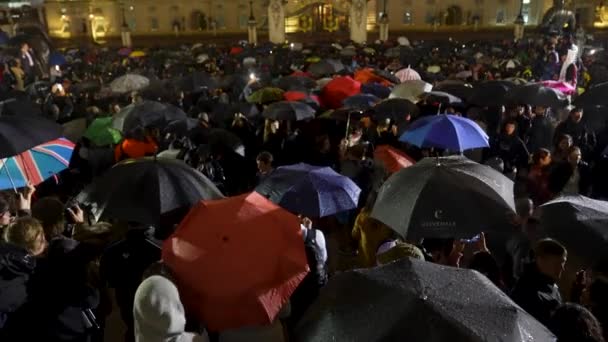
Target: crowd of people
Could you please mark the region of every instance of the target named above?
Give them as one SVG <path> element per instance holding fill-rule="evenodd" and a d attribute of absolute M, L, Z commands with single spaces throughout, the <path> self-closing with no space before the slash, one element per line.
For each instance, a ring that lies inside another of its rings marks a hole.
<path fill-rule="evenodd" d="M 463 100 L 444 103 L 419 94 L 415 112 L 405 108 L 398 118 L 378 119 L 371 106 L 356 108 L 340 118 L 339 109 L 323 90 L 322 82 L 348 76 L 362 84 L 360 92 L 386 99 L 394 87 L 409 81 L 397 78 L 400 70 L 417 70 L 420 78 L 442 91 L 483 87 L 484 82 L 519 79 L 526 81 L 561 81 L 573 87 L 569 102 L 575 103 L 579 92 L 608 80 L 600 55 L 581 51 L 573 61 L 567 58 L 576 47 L 573 37 L 549 37 L 516 42 L 409 42 L 377 43 L 366 46 L 327 44 L 271 46 L 203 46 L 149 49 L 137 56 L 98 47 L 63 51 L 66 60 L 51 66 L 44 76 L 34 66 L 39 62 L 27 44 L 22 45 L 18 56 L 10 57 L 2 75 L 1 99 L 30 104 L 24 107 L 65 126 L 68 139 L 73 122 L 83 119 L 85 128 L 98 118 L 117 116 L 138 106 L 154 112 L 153 100 L 187 114 L 177 122 L 143 124 L 123 133 L 120 139 L 101 145 L 80 134 L 68 169 L 43 183 L 20 190 L 7 189 L 0 198 L 0 341 L 103 341 L 109 322 L 110 313 L 118 311 L 126 329 L 124 341 L 283 341 L 294 339 L 298 321 L 336 271 L 375 267 L 408 257 L 455 267 L 467 267 L 479 271 L 558 337 L 558 342 L 601 342 L 608 339 L 608 260 L 604 255 L 578 272 L 569 294 L 560 290 L 560 280 L 568 261 L 567 243 L 540 235 L 534 208 L 560 196 L 581 195 L 602 200 L 608 199 L 608 183 L 604 174 L 608 166 L 608 126 L 591 124 L 584 105 L 558 107 L 521 102 L 479 106 Z M 325 218 L 301 217 L 302 236 L 310 271 L 271 325 L 212 332 L 189 314 L 188 303 L 180 301 L 180 287 L 172 270 L 161 262 L 161 247 L 190 208 L 163 216 L 155 226 L 106 218 L 96 223 L 91 209 L 72 199 L 112 166 L 126 159 L 148 157 L 180 159 L 206 176 L 227 197 L 251 192 L 279 167 L 302 162 L 329 167 L 353 180 L 361 190 L 358 208 Z M 510 238 L 490 247 L 483 232 L 471 240 L 448 237 L 411 241 L 370 215 L 380 186 L 391 173 L 377 166 L 373 150 L 389 145 L 415 160 L 446 155 L 451 151 L 415 147 L 398 139 L 417 118 L 438 114 L 462 115 L 478 123 L 488 135 L 491 147 L 464 152 L 470 159 L 491 166 L 514 181 L 516 210 L 512 217 Z M 316 110 L 316 117 L 298 121 L 268 119 L 260 115 L 267 107 L 296 92 L 303 96 L 291 102 L 302 102 Z M 112 91 L 112 79 L 142 75 L 149 81 L 135 90 Z M 320 74 L 312 71 L 312 66 L 327 60 L 340 64 L 342 68 Z M 313 86 L 297 83 L 280 84 L 282 77 L 311 79 Z M 254 98 L 271 86 L 285 88 L 280 93 Z M 13 106 L 3 105 L 3 115 L 25 115 Z"/>

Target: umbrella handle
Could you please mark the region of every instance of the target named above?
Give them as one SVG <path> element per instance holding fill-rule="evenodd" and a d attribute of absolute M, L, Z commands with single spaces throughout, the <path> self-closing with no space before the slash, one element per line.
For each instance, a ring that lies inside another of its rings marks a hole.
<path fill-rule="evenodd" d="M 15 185 L 9 170 L 8 169 L 8 168 L 5 161 L 7 159 L 2 159 L 2 167 L 5 169 L 12 187 L 16 195 L 18 193 L 16 189 Z"/>
<path fill-rule="evenodd" d="M 345 139 L 348 139 L 348 134 L 350 126 L 351 114 L 349 111 L 347 119 L 345 135 Z"/>

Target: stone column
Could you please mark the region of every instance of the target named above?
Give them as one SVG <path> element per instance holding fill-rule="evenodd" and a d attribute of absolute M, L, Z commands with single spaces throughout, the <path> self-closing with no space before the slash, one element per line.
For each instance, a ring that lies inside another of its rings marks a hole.
<path fill-rule="evenodd" d="M 248 22 L 248 40 L 249 44 L 257 45 L 257 28 L 256 26 L 257 24 L 255 18 L 251 17 Z"/>
<path fill-rule="evenodd" d="M 381 18 L 380 17 L 379 28 L 379 40 L 383 42 L 384 42 L 388 41 L 389 33 L 389 24 L 388 15 L 384 12 Z"/>
<path fill-rule="evenodd" d="M 367 41 L 367 0 L 352 0 L 350 8 L 350 39 L 357 43 L 363 43 Z"/>
<path fill-rule="evenodd" d="M 268 6 L 268 23 L 269 41 L 275 44 L 281 44 L 285 42 L 285 14 L 283 5 L 282 0 L 271 0 Z"/>

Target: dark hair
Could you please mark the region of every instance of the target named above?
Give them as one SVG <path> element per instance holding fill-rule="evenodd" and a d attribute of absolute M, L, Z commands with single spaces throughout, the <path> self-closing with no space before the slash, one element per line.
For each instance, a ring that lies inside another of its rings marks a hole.
<path fill-rule="evenodd" d="M 49 242 L 51 239 L 62 235 L 65 230 L 65 207 L 63 203 L 57 199 L 52 197 L 47 197 L 39 200 L 32 206 L 32 216 L 40 221 L 44 229 L 46 238 Z"/>
<path fill-rule="evenodd" d="M 536 152 L 533 153 L 532 158 L 533 164 L 537 164 L 541 161 L 540 160 L 550 155 L 552 153 L 547 149 L 543 148 L 539 148 Z"/>
<path fill-rule="evenodd" d="M 567 255 L 567 251 L 565 247 L 559 242 L 550 238 L 546 238 L 539 241 L 537 243 L 534 250 L 535 256 L 539 257 L 540 256 L 557 256 L 561 257 Z"/>
<path fill-rule="evenodd" d="M 272 154 L 270 152 L 264 151 L 260 153 L 259 153 L 255 160 L 268 164 L 272 164 L 273 160 L 274 159 Z"/>
<path fill-rule="evenodd" d="M 500 267 L 494 257 L 490 253 L 482 251 L 474 254 L 469 264 L 469 268 L 477 271 L 483 274 L 499 288 L 504 289 L 504 285 L 503 281 Z"/>
<path fill-rule="evenodd" d="M 425 252 L 432 254 L 432 253 L 436 252 L 440 252 L 446 256 L 451 254 L 454 247 L 454 243 L 455 239 L 451 238 L 425 238 L 422 244 L 424 248 Z"/>
<path fill-rule="evenodd" d="M 562 134 L 558 137 L 557 142 L 558 146 L 560 142 L 565 139 L 569 139 L 567 140 L 571 143 L 569 144 L 573 144 L 573 139 L 571 135 L 567 134 Z"/>
<path fill-rule="evenodd" d="M 600 324 L 594 315 L 587 309 L 580 305 L 571 303 L 566 303 L 557 308 L 550 320 L 548 326 L 552 332 L 556 335 L 558 342 L 604 342 L 602 331 Z"/>

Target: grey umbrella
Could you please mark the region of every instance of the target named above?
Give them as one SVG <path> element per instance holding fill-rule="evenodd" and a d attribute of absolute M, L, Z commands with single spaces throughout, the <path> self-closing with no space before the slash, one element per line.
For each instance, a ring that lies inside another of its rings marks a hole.
<path fill-rule="evenodd" d="M 464 238 L 471 237 L 481 232 L 502 232 L 506 226 L 509 218 L 514 212 L 513 182 L 502 174 L 487 166 L 476 163 L 462 156 L 435 158 L 426 158 L 410 167 L 401 170 L 391 176 L 381 188 L 375 205 L 372 212 L 372 216 L 389 226 L 404 238 L 413 239 L 428 237 L 446 237 Z"/>
<path fill-rule="evenodd" d="M 379 341 L 462 342 L 509 342 L 556 341 L 551 332 L 513 302 L 484 276 L 475 271 L 449 267 L 412 259 L 403 259 L 384 266 L 341 273 L 332 278 L 329 283 L 321 292 L 320 296 L 303 317 L 296 329 L 296 341 L 316 342 L 325 341 L 374 342 Z"/>

